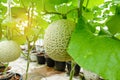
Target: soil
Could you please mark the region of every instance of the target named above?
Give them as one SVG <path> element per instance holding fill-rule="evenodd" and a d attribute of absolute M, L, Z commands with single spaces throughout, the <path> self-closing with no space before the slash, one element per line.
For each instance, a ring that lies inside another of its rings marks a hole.
<path fill-rule="evenodd" d="M 11 76 L 13 77 L 9 80 L 20 80 L 20 76 L 16 74 L 17 75 Z"/>
<path fill-rule="evenodd" d="M 69 80 L 69 77 L 66 73 L 68 72 L 63 72 L 55 70 L 53 67 L 49 67 L 45 64 L 46 65 L 40 65 L 36 62 L 30 62 L 29 74 L 27 75 L 29 76 L 28 79 L 29 80 L 40 80 L 40 79 L 36 79 L 36 75 L 37 77 L 38 78 L 41 76 L 43 77 L 42 80 Z M 25 72 L 26 68 L 27 60 L 24 59 L 26 58 L 21 57 L 15 61 L 9 63 L 11 64 L 9 66 L 13 67 L 12 68 L 10 71 L 14 72 L 19 73 L 22 75 L 24 76 L 22 77 L 23 79 L 24 80 L 25 75 L 26 71 Z M 79 78 L 79 76 L 77 76 L 73 77 L 73 80 L 80 80 L 80 79 L 81 76 L 83 78 L 81 80 L 101 80 L 103 79 L 98 79 L 96 75 L 96 78 L 94 73 L 93 75 L 93 73 L 86 70 L 82 68 L 81 67 L 80 76 Z M 35 79 L 31 79 L 31 78 L 35 76 Z M 84 76 L 85 79 L 83 79 Z M 43 79 L 44 78 L 46 79 Z"/>
<path fill-rule="evenodd" d="M 5 68 L 5 66 L 0 66 L 0 72 L 3 72 Z"/>
<path fill-rule="evenodd" d="M 4 72 L 5 68 L 5 66 L 0 66 L 0 72 Z M 12 69 L 11 68 L 10 65 L 7 69 L 8 70 Z"/>
<path fill-rule="evenodd" d="M 46 78 L 53 75 L 52 75 L 61 74 L 65 72 L 58 71 L 53 68 L 46 66 L 45 65 L 40 68 L 36 68 L 31 71 L 28 75 L 29 77 L 28 77 L 28 80 L 40 80 L 40 77 L 42 77 L 43 79 L 42 80 L 54 80 L 54 79 L 44 79 L 44 78 Z M 25 76 L 26 74 L 23 74 L 23 80 L 25 79 Z M 36 77 L 36 78 L 33 77 Z M 35 79 L 38 78 L 38 79 Z M 34 78 L 34 79 L 33 79 Z M 62 80 L 62 79 L 61 80 Z"/>
<path fill-rule="evenodd" d="M 8 73 L 4 75 L 0 74 L 0 80 L 21 80 L 21 76 L 18 74 L 10 73 Z"/>

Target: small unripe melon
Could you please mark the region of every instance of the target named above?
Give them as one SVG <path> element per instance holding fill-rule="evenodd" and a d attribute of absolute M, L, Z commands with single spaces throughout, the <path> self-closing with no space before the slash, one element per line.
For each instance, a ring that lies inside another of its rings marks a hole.
<path fill-rule="evenodd" d="M 45 50 L 48 56 L 54 60 L 59 61 L 70 61 L 71 59 L 71 58 L 67 52 L 67 49 L 71 35 L 75 27 L 75 23 L 74 22 L 69 20 L 61 19 L 62 20 L 58 20 L 50 24 L 46 30 L 44 37 L 44 44 Z"/>
<path fill-rule="evenodd" d="M 15 60 L 20 57 L 21 49 L 19 45 L 15 42 L 11 40 L 9 41 L 1 41 L 0 44 L 0 62 L 10 62 Z"/>

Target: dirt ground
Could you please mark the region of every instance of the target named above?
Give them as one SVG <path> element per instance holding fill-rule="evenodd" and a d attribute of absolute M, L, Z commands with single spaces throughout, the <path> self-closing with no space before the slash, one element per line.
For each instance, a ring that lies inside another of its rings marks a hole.
<path fill-rule="evenodd" d="M 45 65 L 40 65 L 36 62 L 30 62 L 29 72 L 28 77 L 29 75 L 28 79 L 29 78 L 28 80 L 40 80 L 41 77 L 41 80 L 69 80 L 69 76 L 65 73 L 67 72 L 61 72 L 57 71 L 52 68 L 48 67 Z M 21 57 L 20 58 L 14 61 L 15 62 L 9 62 L 11 63 L 8 65 L 12 67 L 10 71 L 17 72 L 15 73 L 19 73 L 24 76 L 22 77 L 25 78 L 26 70 L 27 59 L 26 61 L 25 58 Z M 80 80 L 79 77 L 74 77 L 73 80 Z"/>

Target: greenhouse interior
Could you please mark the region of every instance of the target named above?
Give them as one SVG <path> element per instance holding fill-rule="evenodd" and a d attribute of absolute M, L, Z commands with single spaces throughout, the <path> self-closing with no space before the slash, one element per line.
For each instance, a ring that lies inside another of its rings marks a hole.
<path fill-rule="evenodd" d="M 98 1 L 92 0 L 0 0 L 0 80 L 120 80 L 120 22 L 120 0 L 96 0 Z"/>

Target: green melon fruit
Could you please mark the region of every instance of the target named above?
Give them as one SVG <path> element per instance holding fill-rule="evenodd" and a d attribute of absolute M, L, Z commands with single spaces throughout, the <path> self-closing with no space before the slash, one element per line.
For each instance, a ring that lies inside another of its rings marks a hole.
<path fill-rule="evenodd" d="M 44 45 L 47 55 L 53 59 L 53 60 L 60 61 L 70 61 L 71 59 L 72 58 L 68 55 L 67 50 L 67 49 L 71 35 L 75 27 L 75 23 L 69 20 L 62 19 L 57 21 L 56 21 L 50 24 L 46 30 L 44 37 Z"/>
<path fill-rule="evenodd" d="M 19 45 L 15 42 L 11 40 L 9 41 L 1 41 L 0 44 L 0 62 L 10 62 L 15 60 L 19 57 L 20 57 L 21 50 Z"/>

